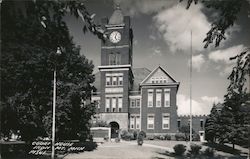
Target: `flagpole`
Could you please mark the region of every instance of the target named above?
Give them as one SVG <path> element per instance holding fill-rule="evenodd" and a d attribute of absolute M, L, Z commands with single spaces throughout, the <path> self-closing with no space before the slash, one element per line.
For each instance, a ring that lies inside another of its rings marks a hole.
<path fill-rule="evenodd" d="M 190 53 L 190 144 L 191 146 L 192 138 L 192 29 L 191 32 L 191 44 L 190 48 L 191 46 L 190 50 L 191 48 Z"/>

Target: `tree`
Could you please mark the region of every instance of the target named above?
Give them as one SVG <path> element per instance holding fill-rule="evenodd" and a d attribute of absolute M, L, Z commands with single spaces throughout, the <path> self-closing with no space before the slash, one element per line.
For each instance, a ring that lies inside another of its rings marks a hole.
<path fill-rule="evenodd" d="M 216 108 L 216 106 L 214 103 L 210 113 L 207 118 L 205 124 L 205 135 L 206 133 L 205 137 L 207 141 L 211 142 L 215 142 L 217 137 L 221 135 L 219 134 L 218 133 L 218 129 L 219 131 L 220 124 L 218 119 L 220 114 L 218 112 Z"/>
<path fill-rule="evenodd" d="M 247 93 L 247 88 L 246 77 L 249 76 L 250 68 L 250 55 L 248 50 L 247 50 L 236 56 L 231 58 L 231 60 L 235 60 L 236 58 L 236 65 L 233 69 L 232 72 L 228 78 L 230 81 L 230 83 L 227 89 L 227 93 L 225 96 L 224 105 L 221 116 L 220 120 L 222 121 L 221 128 L 220 130 L 223 132 L 219 139 L 222 143 L 223 142 L 227 141 L 232 143 L 234 148 L 234 144 L 237 143 L 243 142 L 247 140 L 245 137 L 247 133 L 247 128 L 243 125 L 245 124 L 244 119 L 248 118 L 247 117 L 245 113 L 240 110 L 242 109 L 240 109 L 242 105 L 248 103 L 246 102 L 250 100 L 250 94 L 248 91 Z"/>
<path fill-rule="evenodd" d="M 244 136 L 246 136 L 244 124 L 244 120 L 248 118 L 249 113 L 243 112 L 240 110 L 241 106 L 249 104 L 250 98 L 249 100 L 250 93 L 246 91 L 246 76 L 250 77 L 250 58 L 249 51 L 250 53 L 250 48 L 247 48 L 246 50 L 236 56 L 231 58 L 231 60 L 237 60 L 236 65 L 233 69 L 232 72 L 228 78 L 230 80 L 230 84 L 227 90 L 227 94 L 225 96 L 224 105 L 221 115 L 215 118 L 220 122 L 219 131 L 220 135 L 218 139 L 221 143 L 228 142 L 233 143 L 233 147 L 236 142 L 245 140 Z M 215 18 L 212 24 L 211 28 L 208 32 L 203 42 L 205 42 L 205 48 L 207 48 L 211 43 L 215 42 L 215 47 L 219 46 L 221 41 L 226 39 L 224 35 L 225 35 L 226 30 L 233 26 L 238 14 L 240 10 L 243 5 L 250 2 L 244 1 L 237 1 L 233 0 L 223 1 L 218 1 L 214 0 L 208 1 L 201 1 L 207 8 L 220 12 L 218 18 Z M 188 0 L 187 5 L 187 10 L 193 2 L 196 4 L 200 1 L 198 0 Z"/>
<path fill-rule="evenodd" d="M 226 39 L 225 35 L 226 31 L 227 30 L 234 25 L 234 23 L 237 19 L 237 15 L 240 11 L 241 8 L 244 3 L 249 3 L 245 0 L 239 0 L 241 1 L 233 0 L 224 0 L 220 1 L 216 0 L 187 0 L 187 7 L 185 8 L 189 9 L 189 8 L 193 2 L 196 4 L 199 2 L 203 3 L 208 9 L 218 11 L 219 13 L 220 14 L 216 17 L 218 18 L 213 18 L 213 23 L 212 21 L 211 29 L 207 32 L 207 36 L 204 38 L 203 42 L 205 43 L 204 47 L 206 48 L 211 44 L 215 42 L 215 47 L 219 46 L 221 41 Z M 180 0 L 180 2 L 182 1 L 184 0 Z"/>
<path fill-rule="evenodd" d="M 93 17 L 86 10 L 84 4 L 78 1 L 29 1 L 3 1 L 1 5 L 2 25 L 1 23 L 2 33 L 1 83 L 1 123 L 2 133 L 7 136 L 10 131 L 15 131 L 20 130 L 22 139 L 26 141 L 30 141 L 38 136 L 46 136 L 50 135 L 52 111 L 53 70 L 57 67 L 57 83 L 56 134 L 57 139 L 69 139 L 76 138 L 84 140 L 89 136 L 89 121 L 94 113 L 94 106 L 90 103 L 88 104 L 81 102 L 89 99 L 93 88 L 92 84 L 94 80 L 92 73 L 94 67 L 91 61 L 87 60 L 85 56 L 80 55 L 80 48 L 74 45 L 66 24 L 63 20 L 68 11 L 77 18 L 79 17 L 86 21 L 83 27 L 84 33 L 88 29 L 103 40 L 104 33 L 94 24 Z M 55 54 L 58 47 L 62 50 L 62 54 L 58 58 Z"/>
<path fill-rule="evenodd" d="M 180 127 L 179 131 L 182 133 L 184 133 L 185 137 L 185 141 L 188 141 L 190 137 L 190 126 L 188 125 L 184 125 Z M 194 130 L 192 128 L 192 134 L 194 134 Z"/>

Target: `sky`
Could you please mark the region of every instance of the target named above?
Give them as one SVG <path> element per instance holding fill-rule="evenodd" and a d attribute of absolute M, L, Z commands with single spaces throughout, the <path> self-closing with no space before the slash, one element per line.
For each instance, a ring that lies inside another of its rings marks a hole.
<path fill-rule="evenodd" d="M 188 11 L 186 8 L 186 1 L 181 2 L 174 0 L 119 0 L 120 6 L 124 15 L 130 16 L 131 20 L 134 37 L 133 50 L 133 68 L 140 68 L 145 67 L 152 70 L 160 65 L 177 81 L 181 83 L 178 92 L 177 97 L 178 115 L 187 115 L 190 111 L 190 79 L 191 31 L 192 33 L 192 82 L 191 86 L 192 96 L 192 113 L 198 115 L 209 114 L 213 103 L 223 102 L 229 82 L 228 77 L 235 63 L 228 59 L 244 50 L 245 48 L 250 47 L 250 3 L 245 3 L 242 8 L 239 14 L 236 22 L 226 33 L 226 40 L 221 43 L 219 47 L 212 45 L 205 49 L 203 41 L 212 24 L 212 20 L 218 17 L 218 12 L 209 10 L 200 3 L 196 5 L 192 4 Z M 81 47 L 81 54 L 85 55 L 88 59 L 93 61 L 95 68 L 94 72 L 98 71 L 97 66 L 100 66 L 101 48 L 101 41 L 95 36 L 90 33 L 82 33 L 83 22 L 79 19 L 69 16 L 64 19 L 67 23 L 74 42 Z M 114 4 L 112 0 L 88 0 L 84 2 L 88 11 L 95 14 L 95 22 L 100 25 L 100 19 L 104 17 L 110 17 L 114 9 Z"/>

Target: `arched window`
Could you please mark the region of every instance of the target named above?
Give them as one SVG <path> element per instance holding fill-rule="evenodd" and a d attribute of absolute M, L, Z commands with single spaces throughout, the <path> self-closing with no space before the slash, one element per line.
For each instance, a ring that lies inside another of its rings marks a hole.
<path fill-rule="evenodd" d="M 109 55 L 109 65 L 120 65 L 121 63 L 121 54 L 119 52 L 115 53 L 111 52 Z"/>

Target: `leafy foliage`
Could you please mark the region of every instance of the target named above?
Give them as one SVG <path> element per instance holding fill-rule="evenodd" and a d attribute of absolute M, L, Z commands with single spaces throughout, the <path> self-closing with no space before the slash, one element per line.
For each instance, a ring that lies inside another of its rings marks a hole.
<path fill-rule="evenodd" d="M 216 17 L 218 18 L 213 18 L 213 23 L 212 21 L 211 27 L 203 41 L 205 43 L 204 48 L 207 48 L 211 43 L 215 43 L 215 47 L 219 46 L 221 41 L 226 39 L 225 34 L 227 29 L 228 29 L 233 26 L 235 21 L 236 21 L 238 13 L 239 13 L 241 8 L 245 1 L 241 0 L 240 1 L 234 0 L 225 0 L 221 1 L 215 0 L 200 0 L 201 4 L 202 3 L 208 8 L 216 11 L 220 14 Z M 200 1 L 198 0 L 187 0 L 187 7 L 185 8 L 189 9 L 189 8 L 193 2 L 196 4 Z M 184 0 L 180 0 L 180 2 L 182 1 Z"/>
<path fill-rule="evenodd" d="M 183 155 L 186 150 L 186 146 L 182 144 L 178 144 L 173 147 L 173 148 L 175 152 L 176 155 L 181 156 Z"/>
<path fill-rule="evenodd" d="M 70 36 L 66 23 L 62 20 L 68 10 L 74 16 L 79 17 L 81 12 L 86 20 L 86 24 L 93 33 L 99 35 L 95 29 L 96 25 L 92 21 L 83 4 L 77 1 L 26 1 L 22 2 L 12 1 L 3 1 L 1 5 L 2 21 L 2 45 L 1 72 L 1 107 L 1 125 L 4 135 L 8 134 L 10 130 L 14 131 L 20 130 L 21 136 L 23 140 L 29 141 L 39 136 L 46 136 L 51 135 L 52 99 L 53 81 L 53 72 L 56 67 L 57 73 L 57 94 L 56 117 L 56 135 L 57 139 L 69 139 L 76 138 L 84 140 L 89 136 L 89 121 L 94 112 L 94 108 L 93 104 L 82 103 L 89 99 L 93 88 L 91 84 L 94 80 L 92 73 L 94 67 L 91 61 L 87 60 L 85 56 L 80 55 L 80 48 L 74 45 Z M 58 47 L 62 50 L 61 55 L 55 55 Z"/>
<path fill-rule="evenodd" d="M 221 135 L 217 132 L 219 132 L 220 126 L 219 119 L 219 115 L 220 115 L 218 111 L 217 112 L 216 104 L 214 103 L 210 113 L 207 118 L 205 124 L 205 135 L 206 133 L 205 137 L 208 142 L 215 142 L 217 137 L 218 137 Z M 219 102 L 218 104 L 220 104 Z"/>
<path fill-rule="evenodd" d="M 190 126 L 188 125 L 184 125 L 180 127 L 179 131 L 185 135 L 185 141 L 189 140 L 190 136 Z M 192 128 L 192 134 L 194 134 L 194 130 Z"/>
<path fill-rule="evenodd" d="M 208 118 L 206 124 L 205 128 L 206 132 L 206 139 L 210 141 L 215 141 L 216 138 L 220 143 L 229 143 L 236 144 L 240 144 L 245 143 L 248 137 L 247 129 L 244 125 L 249 124 L 249 116 L 250 112 L 246 110 L 242 110 L 242 105 L 247 105 L 250 100 L 250 95 L 247 91 L 247 86 L 246 77 L 249 77 L 250 67 L 250 59 L 249 48 L 247 50 L 236 56 L 231 58 L 231 60 L 236 60 L 236 65 L 233 69 L 232 72 L 228 78 L 231 81 L 227 89 L 227 93 L 224 98 L 223 109 L 222 107 L 221 113 L 218 113 L 214 105 L 213 109 L 212 107 L 211 113 Z"/>
<path fill-rule="evenodd" d="M 190 147 L 189 153 L 193 155 L 198 155 L 200 151 L 201 148 L 203 148 L 199 145 L 195 144 L 191 144 Z"/>
<path fill-rule="evenodd" d="M 246 135 L 244 135 L 247 131 L 245 126 L 244 126 L 245 113 L 241 111 L 241 107 L 242 105 L 248 103 L 246 102 L 250 100 L 250 94 L 248 91 L 247 93 L 247 88 L 246 77 L 249 76 L 250 70 L 250 58 L 249 49 L 232 58 L 231 57 L 231 61 L 236 59 L 236 65 L 233 69 L 232 72 L 228 78 L 230 81 L 230 83 L 227 89 L 227 93 L 225 96 L 224 105 L 220 119 L 222 124 L 220 128 L 221 136 L 219 139 L 220 142 L 229 142 L 233 144 L 233 145 L 238 142 L 242 141 L 247 140 L 244 136 Z"/>

